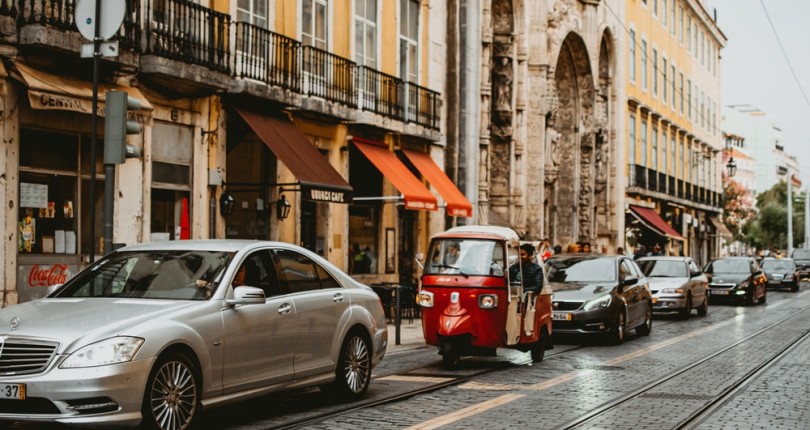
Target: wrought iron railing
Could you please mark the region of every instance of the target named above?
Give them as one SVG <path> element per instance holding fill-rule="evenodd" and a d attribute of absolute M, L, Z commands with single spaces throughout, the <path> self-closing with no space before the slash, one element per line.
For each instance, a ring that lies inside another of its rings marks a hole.
<path fill-rule="evenodd" d="M 352 107 L 358 107 L 355 94 L 356 76 L 356 64 L 351 61 L 321 49 L 304 45 L 302 49 L 302 73 L 303 77 L 302 90 L 304 94 L 343 104 Z"/>
<path fill-rule="evenodd" d="M 228 42 L 230 27 L 230 15 L 218 12 L 199 5 L 189 0 L 146 0 L 148 19 L 144 20 L 146 36 L 146 44 L 145 53 L 203 66 L 216 71 L 230 73 L 230 46 Z"/>
<path fill-rule="evenodd" d="M 301 42 L 245 22 L 235 22 L 234 77 L 251 79 L 299 92 L 301 88 L 301 68 L 300 64 Z"/>
<path fill-rule="evenodd" d="M 122 45 L 142 54 L 153 55 L 204 67 L 242 79 L 249 79 L 378 114 L 383 116 L 433 129 L 440 128 L 440 94 L 429 89 L 370 68 L 359 66 L 350 60 L 311 46 L 303 46 L 301 42 L 245 22 L 237 22 L 232 25 L 230 16 L 199 5 L 191 0 L 127 0 L 124 21 L 116 38 Z M 20 25 L 41 24 L 69 31 L 77 31 L 74 18 L 76 0 L 0 0 L 0 15 L 15 17 Z"/>
<path fill-rule="evenodd" d="M 363 110 L 373 112 L 377 114 L 401 120 L 404 120 L 403 109 L 403 104 L 401 100 L 403 83 L 400 79 L 395 77 L 367 67 L 360 67 L 358 75 L 358 83 L 360 107 Z"/>

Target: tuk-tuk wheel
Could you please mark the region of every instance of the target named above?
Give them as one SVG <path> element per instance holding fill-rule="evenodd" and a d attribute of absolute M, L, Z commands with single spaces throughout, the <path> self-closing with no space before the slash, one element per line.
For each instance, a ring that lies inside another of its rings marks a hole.
<path fill-rule="evenodd" d="M 459 346 L 451 340 L 446 340 L 442 342 L 441 348 L 443 368 L 450 370 L 457 368 L 460 362 L 460 353 Z"/>
<path fill-rule="evenodd" d="M 532 361 L 536 363 L 539 363 L 543 361 L 545 353 L 545 346 L 547 343 L 547 336 L 545 328 L 541 333 L 539 340 L 531 346 L 531 350 L 530 350 Z"/>

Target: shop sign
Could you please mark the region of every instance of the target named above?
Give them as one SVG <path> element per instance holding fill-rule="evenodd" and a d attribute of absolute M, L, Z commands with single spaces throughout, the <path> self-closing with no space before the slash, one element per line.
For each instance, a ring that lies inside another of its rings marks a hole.
<path fill-rule="evenodd" d="M 350 191 L 335 189 L 311 188 L 302 184 L 301 189 L 303 198 L 307 200 L 340 203 L 350 203 L 352 199 L 352 194 Z"/>
<path fill-rule="evenodd" d="M 47 296 L 48 288 L 53 285 L 62 284 L 75 275 L 81 269 L 79 265 L 57 264 L 36 264 L 32 265 L 24 265 L 18 266 L 17 288 L 18 296 L 18 302 L 22 303 Z"/>

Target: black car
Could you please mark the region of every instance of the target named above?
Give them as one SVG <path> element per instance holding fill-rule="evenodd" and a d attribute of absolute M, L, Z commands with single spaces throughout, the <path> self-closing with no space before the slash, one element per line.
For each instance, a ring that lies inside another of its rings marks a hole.
<path fill-rule="evenodd" d="M 810 248 L 798 248 L 793 250 L 791 257 L 794 261 L 796 265 L 800 275 L 802 278 L 810 276 Z"/>
<path fill-rule="evenodd" d="M 711 302 L 728 302 L 754 305 L 766 302 L 767 298 L 766 278 L 757 261 L 750 257 L 728 257 L 714 260 L 704 267 L 704 272 L 709 278 L 709 296 Z"/>
<path fill-rule="evenodd" d="M 761 267 L 767 279 L 767 288 L 788 288 L 795 293 L 799 290 L 799 272 L 793 259 L 787 258 L 777 259 L 779 258 L 764 258 L 761 263 Z"/>
<path fill-rule="evenodd" d="M 652 326 L 652 299 L 647 279 L 637 265 L 630 257 L 617 255 L 570 254 L 554 255 L 544 264 L 552 291 L 552 330 L 555 335 L 566 334 L 592 334 L 606 337 L 611 343 L 618 344 L 623 342 L 627 330 L 635 329 L 638 335 L 645 336 L 650 334 Z"/>

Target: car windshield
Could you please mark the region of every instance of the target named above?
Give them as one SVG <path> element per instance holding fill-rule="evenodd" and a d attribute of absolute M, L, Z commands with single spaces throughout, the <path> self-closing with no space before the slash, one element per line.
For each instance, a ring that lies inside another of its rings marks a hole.
<path fill-rule="evenodd" d="M 688 274 L 686 264 L 682 261 L 658 260 L 640 260 L 638 263 L 645 275 L 649 277 L 688 277 Z"/>
<path fill-rule="evenodd" d="M 427 261 L 429 262 L 424 269 L 424 274 L 459 273 L 470 276 L 490 275 L 503 276 L 504 272 L 504 251 L 502 243 L 492 240 L 468 239 L 435 239 L 432 243 Z"/>
<path fill-rule="evenodd" d="M 552 282 L 579 282 L 583 283 L 604 282 L 615 282 L 617 278 L 616 260 L 612 259 L 585 259 L 575 258 L 557 259 L 551 258 L 545 265 L 549 280 Z"/>
<path fill-rule="evenodd" d="M 106 297 L 205 300 L 213 294 L 224 270 L 233 256 L 234 253 L 210 251 L 177 251 L 139 251 L 115 253 L 69 281 L 51 296 L 60 298 L 79 297 Z"/>
<path fill-rule="evenodd" d="M 764 259 L 761 264 L 762 269 L 766 271 L 790 271 L 795 270 L 795 265 L 793 261 L 789 260 L 781 260 L 777 259 L 773 260 Z"/>
<path fill-rule="evenodd" d="M 712 263 L 712 272 L 723 273 L 750 273 L 750 261 L 743 259 L 739 260 L 733 259 L 720 259 L 722 260 L 717 260 Z"/>

